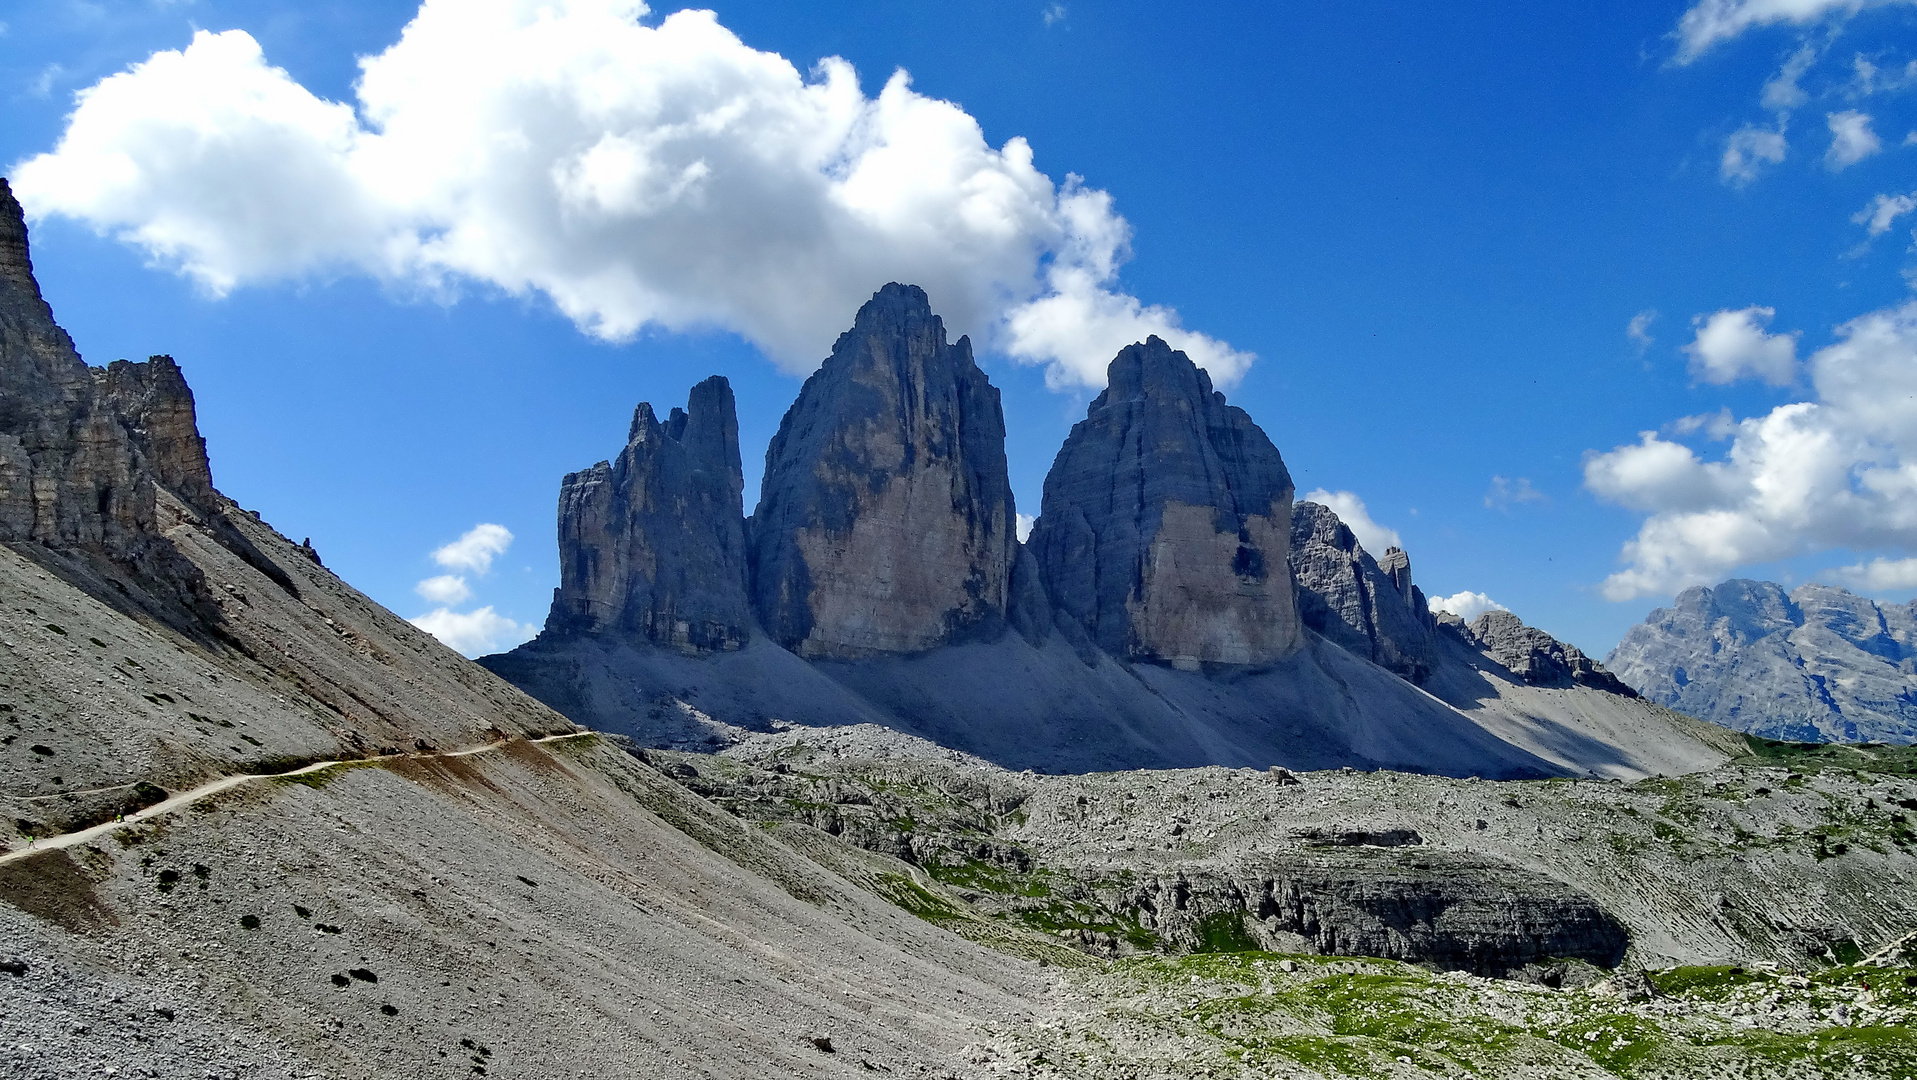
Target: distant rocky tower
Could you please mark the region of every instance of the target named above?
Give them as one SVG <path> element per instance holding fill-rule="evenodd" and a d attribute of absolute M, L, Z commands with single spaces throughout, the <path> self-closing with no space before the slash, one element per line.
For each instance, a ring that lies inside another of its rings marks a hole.
<path fill-rule="evenodd" d="M 1122 659 L 1161 662 L 1192 670 L 1206 664 L 1265 665 L 1297 649 L 1303 640 L 1288 564 L 1294 486 L 1277 449 L 1243 410 L 1231 406 L 1187 356 L 1154 337 L 1122 350 L 1109 367 L 1108 388 L 1091 403 L 1085 420 L 1074 426 L 1045 481 L 1041 516 L 1030 539 L 1055 608 L 1075 619 L 1105 650 Z"/>
<path fill-rule="evenodd" d="M 1412 584 L 1409 557 L 1400 548 L 1388 547 L 1382 560 L 1374 560 L 1330 508 L 1302 501 L 1293 508 L 1290 563 L 1298 591 L 1299 612 L 1305 625 L 1340 646 L 1419 684 L 1425 680 L 1435 665 L 1435 625 L 1422 592 Z"/>
<path fill-rule="evenodd" d="M 1005 430 L 998 392 L 974 362 L 967 337 L 948 345 L 943 326 L 920 287 L 888 283 L 863 306 L 822 367 L 807 380 L 768 448 L 761 500 L 750 523 L 754 607 L 771 638 L 804 657 L 841 658 L 925 650 L 1004 625 L 1011 570 L 1017 549 L 1014 508 L 1004 452 Z"/>
<path fill-rule="evenodd" d="M 726 378 L 714 376 L 693 387 L 687 409 L 674 408 L 662 425 L 647 402 L 637 406 L 626 446 L 614 462 L 602 462 L 564 478 L 559 501 L 560 580 L 546 629 L 555 634 L 616 632 L 687 651 L 738 648 L 748 640 L 751 617 L 746 588 L 746 553 L 742 501 L 743 481 L 734 398 Z"/>
<path fill-rule="evenodd" d="M 193 398 L 176 364 L 168 357 L 155 357 L 143 364 L 119 360 L 102 369 L 87 366 L 54 318 L 33 277 L 23 212 L 5 180 L 0 180 L 0 541 L 34 541 L 56 549 L 81 549 L 129 563 L 141 563 L 160 530 L 165 498 L 209 514 L 215 499 L 205 449 L 196 427 Z"/>

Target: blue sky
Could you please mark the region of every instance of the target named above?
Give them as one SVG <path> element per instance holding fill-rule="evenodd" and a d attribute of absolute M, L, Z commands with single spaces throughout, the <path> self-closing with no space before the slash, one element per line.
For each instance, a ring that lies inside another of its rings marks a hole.
<path fill-rule="evenodd" d="M 1279 445 L 1300 489 L 1350 493 L 1411 552 L 1417 578 L 1433 596 L 1476 591 L 1598 655 L 1679 586 L 1731 576 L 1830 580 L 1905 600 L 1917 584 L 1917 309 L 1911 309 L 1917 5 L 1819 0 L 1512 6 L 1465 12 L 1408 4 L 721 4 L 710 20 L 609 0 L 555 2 L 543 28 L 512 0 L 369 3 L 60 0 L 0 7 L 0 159 L 34 218 L 35 266 L 57 316 L 92 362 L 170 352 L 194 385 L 218 484 L 388 607 L 540 623 L 557 575 L 553 514 L 560 475 L 616 453 L 637 400 L 668 408 L 705 374 L 727 374 L 738 392 L 751 502 L 764 446 L 802 378 L 865 295 L 894 275 L 924 283 L 1003 391 L 1017 501 L 1035 513 L 1044 472 L 1121 336 L 1171 325 Z M 452 575 L 466 584 L 424 597 L 417 583 Z M 508 529 L 453 546 L 481 522 Z"/>

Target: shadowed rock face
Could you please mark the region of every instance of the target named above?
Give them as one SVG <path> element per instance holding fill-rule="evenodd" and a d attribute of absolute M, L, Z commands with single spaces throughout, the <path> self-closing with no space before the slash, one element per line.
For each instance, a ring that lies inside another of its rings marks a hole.
<path fill-rule="evenodd" d="M 1075 619 L 1105 650 L 1122 659 L 1156 661 L 1191 670 L 1205 664 L 1260 666 L 1294 651 L 1303 639 L 1288 570 L 1293 483 L 1275 446 L 1241 409 L 1230 406 L 1186 355 L 1155 337 L 1122 350 L 1109 369 L 1109 383 L 1070 434 L 1046 479 L 1041 517 L 1030 539 L 1055 608 Z"/>
<path fill-rule="evenodd" d="M 160 356 L 145 363 L 116 362 L 103 369 L 87 367 L 52 315 L 33 278 L 23 213 L 5 181 L 0 179 L 0 539 L 33 541 L 57 548 L 81 548 L 125 561 L 137 561 L 157 531 L 161 489 L 201 513 L 212 509 L 213 491 L 203 441 L 196 430 L 193 397 L 172 358 Z"/>
<path fill-rule="evenodd" d="M 1015 517 L 1004 452 L 1004 424 L 998 393 L 973 361 L 969 338 L 948 345 L 942 323 L 918 287 L 889 283 L 865 305 L 818 372 L 808 379 L 769 446 L 761 499 L 750 524 L 753 604 L 764 628 L 775 641 L 804 657 L 830 659 L 922 651 L 1004 626 L 1016 550 Z"/>
<path fill-rule="evenodd" d="M 1374 560 L 1329 507 L 1304 501 L 1293 508 L 1290 561 L 1298 592 L 1298 607 L 1303 624 L 1342 647 L 1419 684 L 1425 680 L 1434 665 L 1434 625 L 1422 594 L 1411 581 L 1409 557 L 1397 547 L 1388 548 L 1383 561 Z"/>
<path fill-rule="evenodd" d="M 547 624 L 548 632 L 558 634 L 618 632 L 687 651 L 739 648 L 748 639 L 751 615 L 746 590 L 746 555 L 742 502 L 743 481 L 734 399 L 726 378 L 714 376 L 693 387 L 686 411 L 674 408 L 662 425 L 647 402 L 637 406 L 626 447 L 614 462 L 603 462 L 564 478 L 559 501 L 561 580 Z"/>
<path fill-rule="evenodd" d="M 1766 737 L 1802 741 L 1917 741 L 1917 604 L 1879 604 L 1836 587 L 1812 583 L 1787 591 L 1771 582 L 1732 580 L 1715 586 L 1686 589 L 1670 608 L 1659 608 L 1628 632 L 1606 661 L 1619 675 L 1653 701 L 1735 729 Z"/>
<path fill-rule="evenodd" d="M 1560 642 L 1544 631 L 1527 626 L 1510 611 L 1492 610 L 1481 615 L 1467 627 L 1455 617 L 1441 620 L 1440 624 L 1486 654 L 1525 684 L 1544 686 L 1582 685 L 1627 697 L 1638 697 L 1636 691 L 1573 646 Z"/>

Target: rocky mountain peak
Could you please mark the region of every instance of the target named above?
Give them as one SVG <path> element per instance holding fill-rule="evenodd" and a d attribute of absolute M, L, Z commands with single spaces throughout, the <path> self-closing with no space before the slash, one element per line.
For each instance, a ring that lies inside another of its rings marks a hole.
<path fill-rule="evenodd" d="M 808 379 L 768 448 L 762 495 L 751 522 L 753 601 L 760 621 L 774 640 L 805 657 L 838 658 L 921 651 L 1004 626 L 1011 569 L 1016 555 L 1015 515 L 1004 453 L 1004 424 L 998 393 L 975 363 L 967 337 L 950 343 L 922 288 L 893 283 L 867 301 L 822 366 Z"/>
<path fill-rule="evenodd" d="M 1606 662 L 1619 676 L 1653 701 L 1740 731 L 1792 741 L 1917 741 L 1917 604 L 1877 603 L 1837 587 L 1810 582 L 1788 591 L 1776 583 L 1735 579 L 1708 587 L 1694 587 L 1679 594 L 1671 607 L 1653 610 L 1640 625 L 1630 628 Z"/>
<path fill-rule="evenodd" d="M 1091 403 L 1085 420 L 1074 426 L 1046 479 L 1041 516 L 1030 537 L 1053 603 L 1113 656 L 1193 668 L 1208 664 L 1261 666 L 1289 653 L 1302 641 L 1288 567 L 1293 483 L 1275 446 L 1244 411 L 1230 405 L 1186 355 L 1155 336 L 1121 351 L 1109 367 L 1107 388 Z"/>
<path fill-rule="evenodd" d="M 743 479 L 734 399 L 728 380 L 715 375 L 693 387 L 686 410 L 676 408 L 660 424 L 649 402 L 636 407 L 626 446 L 616 459 L 564 477 L 558 506 L 561 579 L 546 626 L 550 635 L 618 633 L 689 652 L 738 648 L 748 640 L 751 617 L 746 588 L 746 552 L 742 503 Z"/>
<path fill-rule="evenodd" d="M 161 356 L 144 363 L 117 361 L 103 369 L 88 367 L 56 322 L 35 281 L 23 211 L 4 181 L 0 179 L 0 539 L 33 541 L 53 547 L 87 549 L 125 562 L 136 561 L 159 531 L 161 492 L 200 513 L 212 513 L 213 490 L 204 444 L 197 431 L 192 394 L 173 359 Z"/>
<path fill-rule="evenodd" d="M 1434 626 L 1423 595 L 1411 582 L 1409 555 L 1396 547 L 1388 548 L 1383 559 L 1374 560 L 1331 509 L 1313 502 L 1300 502 L 1293 508 L 1290 565 L 1297 585 L 1299 614 L 1304 624 L 1335 643 L 1414 682 L 1423 682 L 1434 665 Z"/>
<path fill-rule="evenodd" d="M 1480 649 L 1520 680 L 1531 685 L 1554 686 L 1581 685 L 1629 697 L 1639 696 L 1633 689 L 1573 646 L 1559 641 L 1546 632 L 1526 625 L 1512 612 L 1492 609 L 1480 615 L 1465 628 L 1456 619 L 1441 623 Z"/>

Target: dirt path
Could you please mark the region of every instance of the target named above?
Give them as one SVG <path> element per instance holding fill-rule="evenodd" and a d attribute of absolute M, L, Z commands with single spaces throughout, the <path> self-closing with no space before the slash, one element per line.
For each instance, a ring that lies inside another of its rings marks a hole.
<path fill-rule="evenodd" d="M 46 851 L 83 844 L 122 828 L 169 813 L 242 784 L 294 778 L 338 767 L 407 759 L 426 760 L 466 757 L 502 748 L 510 741 L 502 741 L 452 751 L 402 754 L 373 758 L 343 759 L 317 762 L 285 773 L 230 775 L 175 795 L 116 821 L 110 821 L 84 829 L 30 842 L 29 846 L 0 854 L 0 865 Z M 529 739 L 534 745 L 587 737 L 598 733 L 591 730 Z"/>

